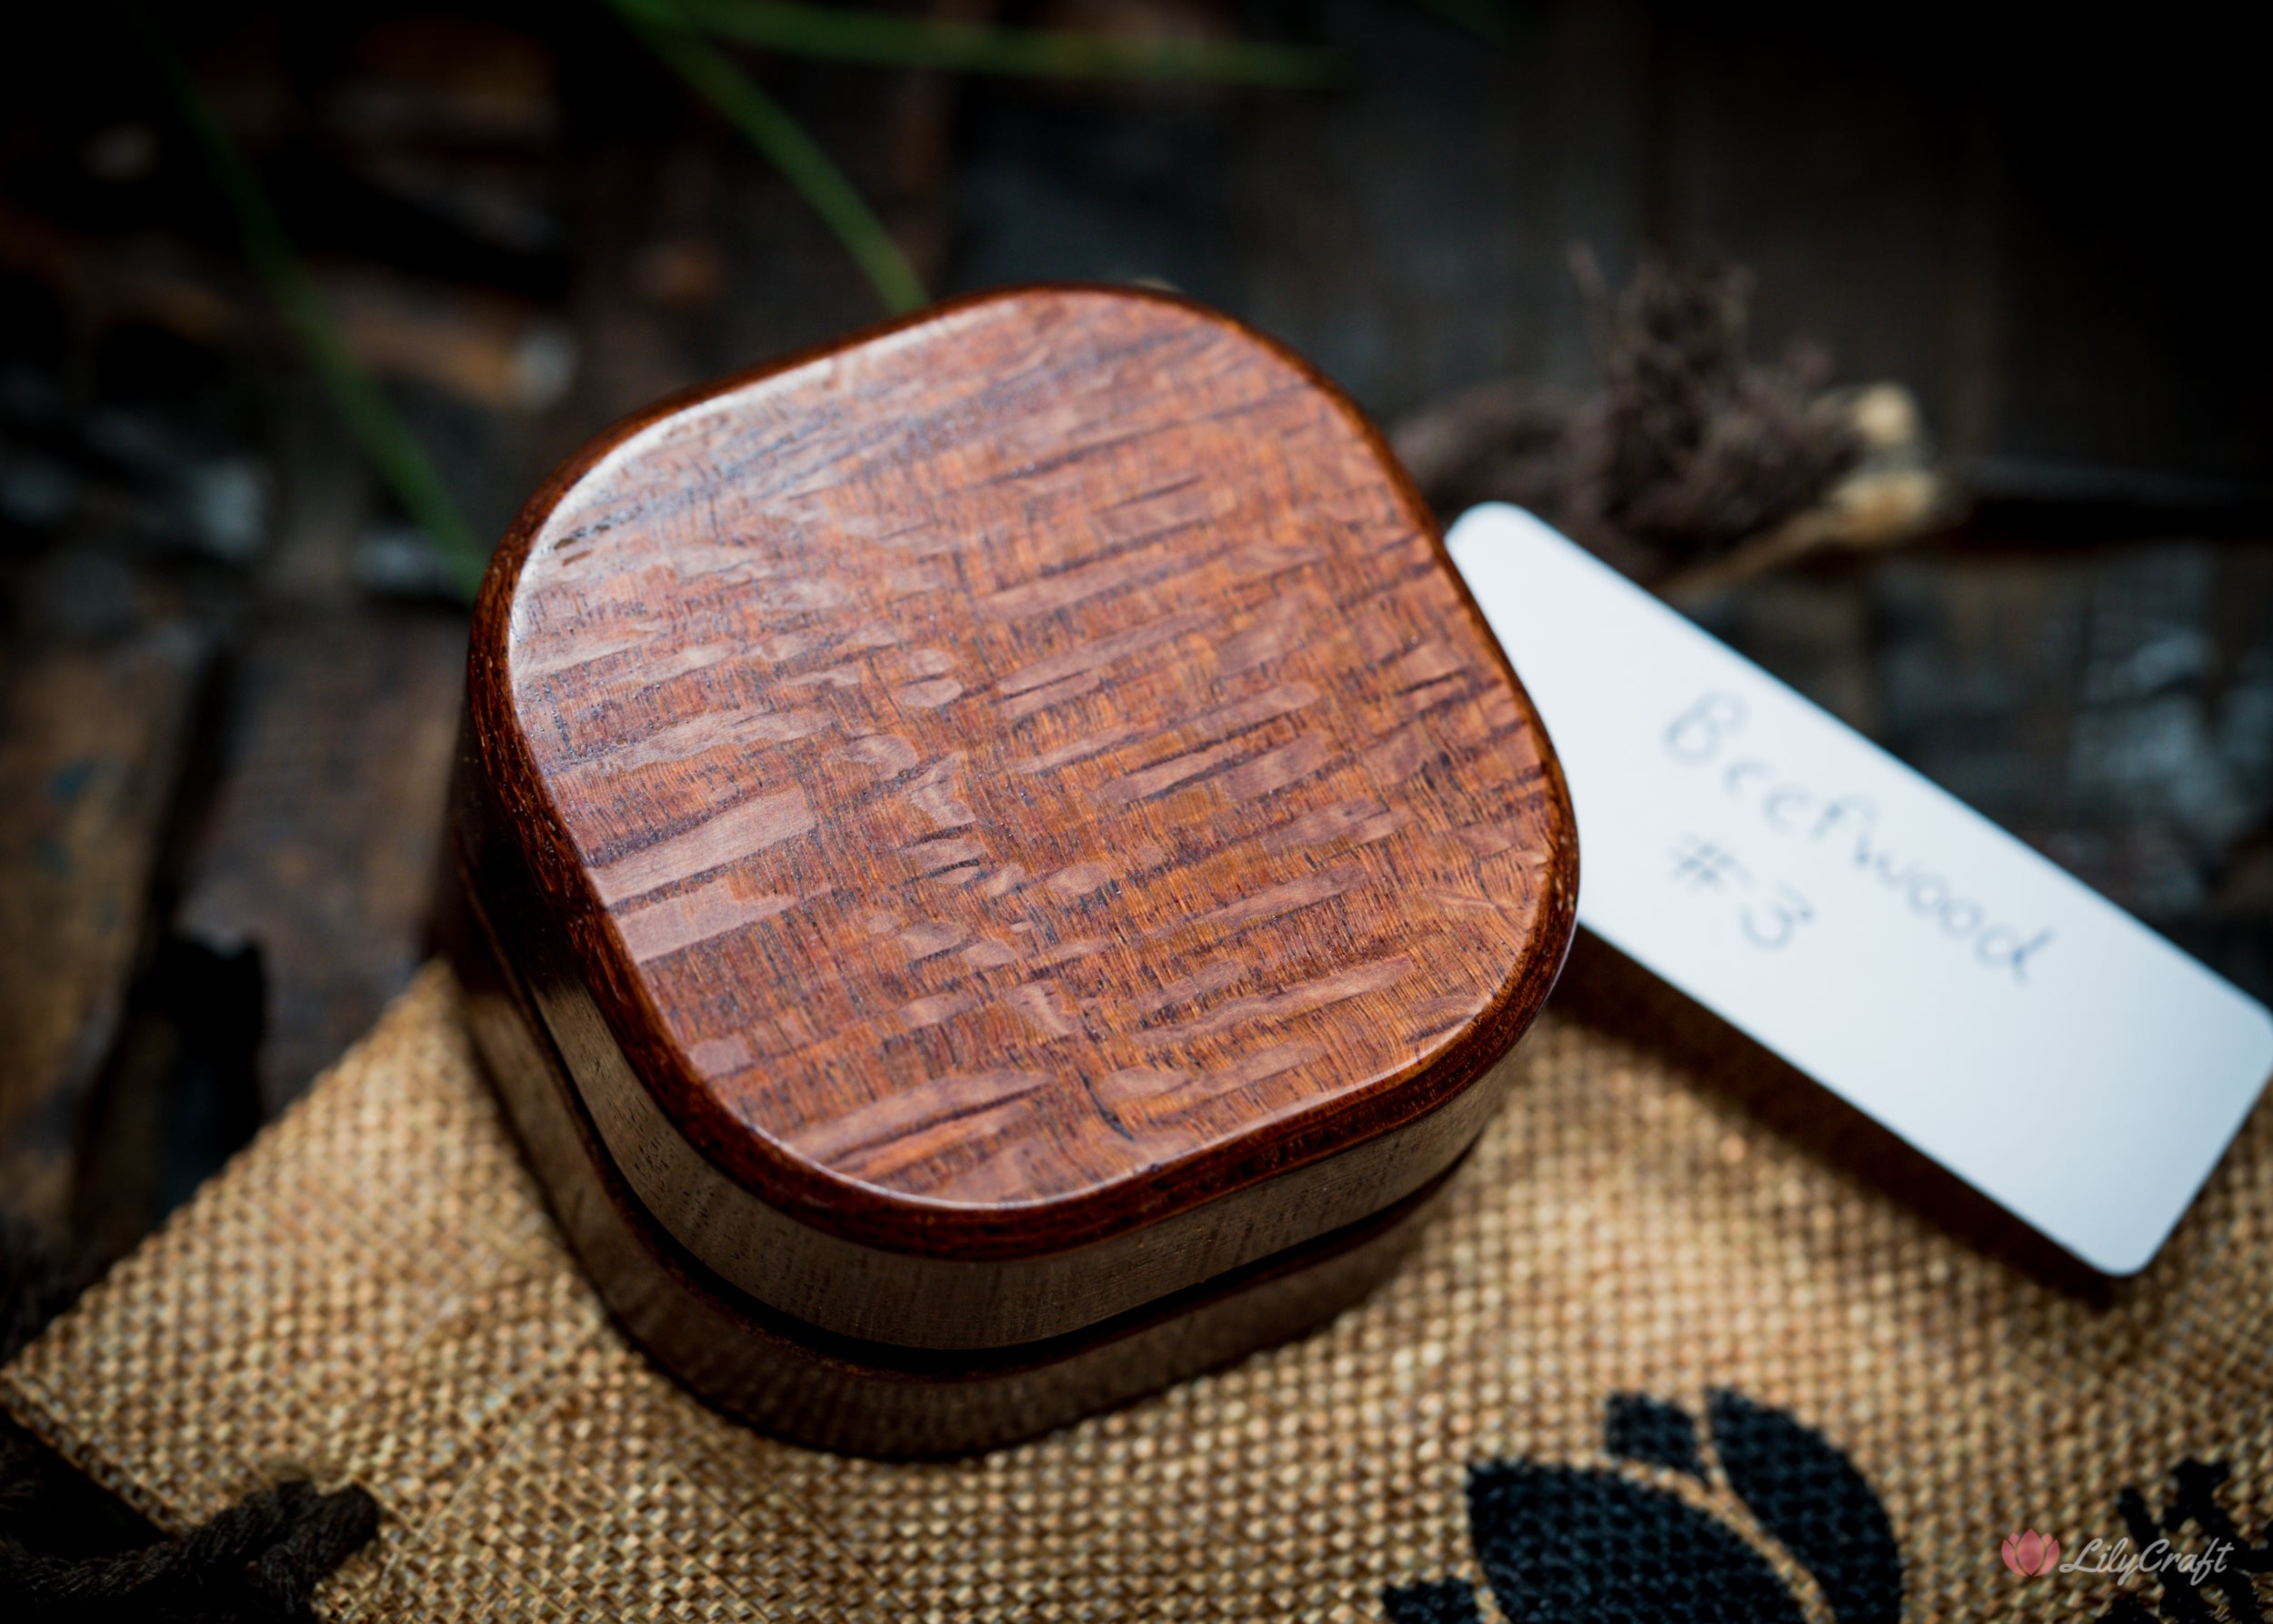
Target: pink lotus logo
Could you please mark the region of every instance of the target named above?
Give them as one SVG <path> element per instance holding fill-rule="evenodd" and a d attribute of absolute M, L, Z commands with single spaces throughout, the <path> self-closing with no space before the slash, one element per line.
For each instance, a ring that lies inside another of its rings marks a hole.
<path fill-rule="evenodd" d="M 2015 1574 L 2024 1578 L 2038 1576 L 2052 1570 L 2058 1560 L 2060 1549 L 2058 1540 L 2029 1529 L 2023 1533 L 2008 1537 L 2002 1544 L 2001 1554 L 2005 1565 Z"/>

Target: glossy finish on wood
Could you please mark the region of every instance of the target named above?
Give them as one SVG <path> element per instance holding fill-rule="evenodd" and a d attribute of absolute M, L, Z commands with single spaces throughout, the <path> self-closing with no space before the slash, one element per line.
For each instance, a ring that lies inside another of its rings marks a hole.
<path fill-rule="evenodd" d="M 523 991 L 496 961 L 477 907 L 460 914 L 454 929 L 470 1027 L 516 1132 L 538 1173 L 553 1213 L 615 1315 L 656 1360 L 716 1405 L 776 1433 L 816 1447 L 892 1458 L 952 1455 L 1000 1447 L 1186 1378 L 1320 1324 L 1384 1280 L 1412 1244 L 1452 1176 L 1449 1170 L 1385 1212 L 1292 1253 L 1270 1258 L 1073 1336 L 956 1356 L 835 1337 L 791 1321 L 708 1270 L 646 1211 L 615 1165 Z"/>
<path fill-rule="evenodd" d="M 1347 1149 L 1320 1168 L 1288 1169 L 1158 1220 L 1073 1248 L 1015 1258 L 932 1256 L 866 1245 L 799 1221 L 721 1176 L 661 1114 L 583 982 L 566 933 L 536 896 L 529 873 L 484 795 L 472 760 L 462 758 L 456 824 L 466 888 L 481 898 L 526 996 L 602 1136 L 648 1212 L 726 1281 L 817 1331 L 923 1348 L 967 1350 L 1045 1338 L 1086 1327 L 1315 1237 L 1396 1201 L 1469 1145 L 1498 1102 L 1503 1081 L 1488 1075 L 1435 1112 Z"/>
<path fill-rule="evenodd" d="M 1382 1211 L 1436 1178 L 1467 1148 L 1494 1101 L 1487 1076 L 1545 998 L 1571 933 L 1577 856 L 1561 777 L 1528 704 L 1445 561 L 1430 521 L 1363 418 L 1302 364 L 1226 319 L 1170 298 L 1094 289 L 1038 289 L 976 299 L 647 414 L 583 453 L 536 499 L 493 565 L 475 628 L 459 848 L 607 1149 L 660 1223 L 727 1281 L 825 1330 L 936 1348 L 1004 1346 L 1088 1326 Z"/>

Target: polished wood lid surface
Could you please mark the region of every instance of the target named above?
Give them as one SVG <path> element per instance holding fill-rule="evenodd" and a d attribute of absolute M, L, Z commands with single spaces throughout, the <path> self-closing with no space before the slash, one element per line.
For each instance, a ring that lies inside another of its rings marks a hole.
<path fill-rule="evenodd" d="M 1539 722 L 1446 560 L 1431 520 L 1363 417 L 1300 362 L 1225 318 L 1161 296 L 1069 287 L 983 296 L 647 414 L 586 452 L 541 493 L 494 565 L 476 625 L 469 703 L 478 764 L 616 1038 L 664 1115 L 720 1174 L 804 1222 L 876 1244 L 1006 1255 L 1078 1244 L 1189 1208 L 1416 1122 L 1470 1085 L 1512 1042 L 1547 994 L 1573 928 L 1577 853 L 1567 795 Z"/>

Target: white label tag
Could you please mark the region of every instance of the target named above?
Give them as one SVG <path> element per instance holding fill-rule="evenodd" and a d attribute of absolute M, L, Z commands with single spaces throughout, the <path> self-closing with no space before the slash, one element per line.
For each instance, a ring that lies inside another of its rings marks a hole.
<path fill-rule="evenodd" d="M 2273 1015 L 2097 894 L 1522 510 L 1493 504 L 1465 514 L 1447 536 L 1450 554 L 1541 713 L 1568 777 L 1580 833 L 1582 925 L 1817 1080 L 2100 1271 L 2123 1276 L 2145 1268 L 2199 1188 L 2273 1070 Z"/>

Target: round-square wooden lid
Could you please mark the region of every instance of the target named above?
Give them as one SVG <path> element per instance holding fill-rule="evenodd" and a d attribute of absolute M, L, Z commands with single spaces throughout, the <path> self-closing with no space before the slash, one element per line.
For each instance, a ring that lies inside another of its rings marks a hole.
<path fill-rule="evenodd" d="M 469 699 L 476 769 L 561 929 L 565 962 L 531 977 L 579 980 L 628 1071 L 553 1024 L 597 1122 L 663 1219 L 715 1263 L 728 1205 L 768 1208 L 834 1244 L 975 1266 L 1074 1252 L 1152 1231 L 1126 1288 L 1100 1288 L 1078 1316 L 1384 1208 L 1450 1164 L 1480 1124 L 1477 1086 L 1545 998 L 1572 933 L 1577 858 L 1567 796 L 1540 722 L 1446 559 L 1432 520 L 1373 430 L 1344 396 L 1287 353 L 1218 315 L 1147 293 L 1059 287 L 981 296 L 655 410 L 586 449 L 535 500 L 495 563 L 477 617 Z M 1059 1327 L 1015 1311 L 988 1320 L 987 1337 Z M 750 1276 L 803 1278 L 774 1239 Z M 863 1334 L 898 1323 L 890 1304 L 850 1317 Z M 676 1200 L 666 1186 L 714 1178 L 726 1189 Z M 782 1288 L 801 1313 L 828 1285 Z"/>

